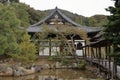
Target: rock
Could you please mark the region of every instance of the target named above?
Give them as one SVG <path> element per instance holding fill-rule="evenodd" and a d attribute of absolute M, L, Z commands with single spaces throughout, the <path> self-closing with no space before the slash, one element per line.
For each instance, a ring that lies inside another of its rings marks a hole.
<path fill-rule="evenodd" d="M 56 66 L 55 64 L 56 68 L 61 68 L 61 63 L 60 62 L 56 62 Z"/>
<path fill-rule="evenodd" d="M 6 74 L 12 76 L 13 75 L 13 71 L 11 67 L 8 67 L 6 71 Z"/>
<path fill-rule="evenodd" d="M 77 63 L 73 63 L 73 68 L 76 68 L 77 67 Z"/>
<path fill-rule="evenodd" d="M 33 67 L 30 68 L 32 69 L 26 69 L 24 73 L 26 73 L 23 75 L 27 75 L 35 73 L 35 68 Z"/>
<path fill-rule="evenodd" d="M 44 79 L 46 80 L 53 80 L 50 76 L 47 78 Z"/>
<path fill-rule="evenodd" d="M 50 67 L 50 65 L 48 64 L 44 64 L 43 67 L 43 69 L 49 69 Z"/>
<path fill-rule="evenodd" d="M 2 65 L 0 68 L 0 72 L 6 72 L 7 68 L 7 66 L 6 65 Z"/>
<path fill-rule="evenodd" d="M 66 69 L 68 67 L 66 66 L 61 66 L 62 69 Z"/>
<path fill-rule="evenodd" d="M 78 78 L 81 80 L 83 80 L 83 77 Z"/>
<path fill-rule="evenodd" d="M 97 80 L 95 79 L 88 79 L 91 80 Z"/>
<path fill-rule="evenodd" d="M 43 68 L 39 65 L 35 65 L 34 68 L 35 68 L 35 72 L 40 72 L 42 69 Z"/>
<path fill-rule="evenodd" d="M 11 67 L 9 67 L 5 68 L 7 67 L 3 68 L 1 72 L 0 71 L 0 76 L 12 76 L 13 75 L 13 71 Z M 5 69 L 6 69 L 6 70 L 5 71 Z"/>
<path fill-rule="evenodd" d="M 26 74 L 27 69 L 23 67 L 18 67 L 18 71 L 20 71 L 20 76 L 26 75 L 27 73 Z"/>
<path fill-rule="evenodd" d="M 26 69 L 23 67 L 17 67 L 15 71 L 14 69 L 14 74 L 12 75 L 17 76 L 22 76 L 31 74 L 35 73 L 35 68 L 33 67 L 30 68 L 32 69 Z"/>
<path fill-rule="evenodd" d="M 22 76 L 26 74 L 26 69 L 22 67 L 16 67 L 14 70 L 14 74 L 12 75 L 17 76 Z"/>
<path fill-rule="evenodd" d="M 13 72 L 13 76 L 18 77 L 16 76 L 21 76 L 21 72 L 18 70 L 14 70 Z"/>
<path fill-rule="evenodd" d="M 32 74 L 36 72 L 40 72 L 42 68 L 40 65 L 35 65 L 31 67 L 29 68 L 31 69 L 27 69 L 23 67 L 19 67 L 18 65 L 11 65 L 9 68 L 7 65 L 4 65 L 0 66 L 0 76 L 22 76 Z M 47 68 L 50 68 L 48 67 L 50 66 L 46 65 Z"/>
<path fill-rule="evenodd" d="M 69 69 L 72 69 L 72 66 L 70 65 L 66 67 Z"/>

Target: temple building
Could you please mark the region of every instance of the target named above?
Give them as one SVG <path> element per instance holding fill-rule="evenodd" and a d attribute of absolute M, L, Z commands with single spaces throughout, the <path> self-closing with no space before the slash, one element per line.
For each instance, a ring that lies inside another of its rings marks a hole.
<path fill-rule="evenodd" d="M 92 38 L 94 36 L 103 29 L 100 27 L 93 27 L 83 26 L 75 22 L 61 12 L 61 10 L 56 7 L 50 14 L 43 19 L 36 23 L 30 26 L 29 27 L 27 30 L 29 34 L 33 36 L 34 34 L 39 32 L 43 32 L 42 29 L 43 24 L 44 24 L 48 25 L 46 26 L 50 28 L 55 28 L 55 26 L 56 24 L 62 26 L 64 26 L 63 29 L 64 30 L 65 25 L 70 26 L 68 27 L 73 26 L 78 28 L 78 30 L 84 30 L 87 34 L 88 38 Z M 41 56 L 45 55 L 43 56 L 55 55 L 56 50 L 57 51 L 59 52 L 61 50 L 60 45 L 56 46 L 48 47 L 52 45 L 52 41 L 50 42 L 51 41 L 46 41 L 44 46 L 45 48 L 41 50 L 40 49 L 39 55 L 43 55 Z M 80 49 L 79 46 L 84 46 L 85 44 L 85 40 L 76 37 L 74 40 L 74 43 L 76 47 L 76 51 L 75 51 L 78 56 L 82 56 L 83 54 L 84 51 L 85 53 L 85 47 L 84 49 Z M 69 37 L 68 40 L 70 40 Z"/>

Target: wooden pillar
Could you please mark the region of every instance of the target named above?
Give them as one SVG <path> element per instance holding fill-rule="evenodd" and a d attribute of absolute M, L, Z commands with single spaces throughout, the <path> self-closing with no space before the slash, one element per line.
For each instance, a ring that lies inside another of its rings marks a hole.
<path fill-rule="evenodd" d="M 102 46 L 100 51 L 101 57 L 101 63 L 103 67 L 103 65 L 104 59 L 102 51 Z"/>
<path fill-rule="evenodd" d="M 97 59 L 99 55 L 98 54 L 97 48 L 95 48 L 96 52 L 96 57 Z"/>
<path fill-rule="evenodd" d="M 92 52 L 92 58 L 95 58 L 94 48 L 91 48 Z"/>
<path fill-rule="evenodd" d="M 81 48 L 83 55 L 84 60 L 86 56 L 85 57 L 85 52 L 83 47 L 82 50 Z"/>
<path fill-rule="evenodd" d="M 110 79 L 111 77 L 111 58 L 112 57 L 108 56 L 108 62 L 109 70 L 108 68 L 109 72 L 108 70 L 109 76 Z M 108 46 L 108 51 L 110 54 L 110 46 Z"/>
<path fill-rule="evenodd" d="M 90 46 L 86 47 L 88 48 L 88 54 L 86 55 L 88 55 L 87 59 L 90 65 L 90 61 L 89 60 L 91 59 L 90 54 Z"/>
<path fill-rule="evenodd" d="M 51 47 L 52 47 L 51 43 L 51 39 L 49 37 L 49 56 L 51 56 Z"/>
<path fill-rule="evenodd" d="M 111 77 L 112 75 L 112 79 L 114 79 L 115 73 L 115 67 L 114 58 L 112 56 L 111 58 L 113 65 L 112 63 L 112 68 L 111 75 L 112 73 Z"/>
<path fill-rule="evenodd" d="M 96 52 L 96 58 L 99 59 L 99 52 L 97 47 L 95 48 Z M 98 59 L 97 62 L 98 64 Z M 97 65 L 97 67 L 98 67 L 98 66 Z"/>
<path fill-rule="evenodd" d="M 85 53 L 85 60 L 87 58 L 86 51 L 86 47 L 85 47 L 84 46 L 83 51 L 84 49 L 85 48 L 84 55 Z M 85 44 L 86 46 L 86 41 L 85 40 Z"/>
<path fill-rule="evenodd" d="M 108 51 L 107 50 L 107 46 L 105 46 L 105 57 L 106 61 L 105 62 L 105 67 L 107 67 L 107 55 Z"/>
<path fill-rule="evenodd" d="M 91 64 L 93 61 L 94 56 L 93 58 L 94 51 L 93 53 L 93 47 L 91 47 Z"/>
<path fill-rule="evenodd" d="M 101 47 L 99 47 L 99 52 L 100 60 L 102 58 L 101 53 Z"/>
<path fill-rule="evenodd" d="M 90 46 L 86 47 L 88 48 L 88 59 L 90 56 L 90 50 L 89 52 L 90 48 L 89 50 Z"/>
<path fill-rule="evenodd" d="M 111 72 L 110 74 L 111 70 L 111 63 L 110 59 L 111 60 L 109 55 L 108 60 L 108 64 L 109 68 L 108 66 L 109 70 L 108 68 L 109 78 L 111 77 Z"/>
<path fill-rule="evenodd" d="M 98 62 L 99 74 L 101 71 L 100 63 L 101 55 L 101 47 L 99 47 L 98 49 L 99 55 Z"/>
<path fill-rule="evenodd" d="M 115 58 L 113 58 L 114 60 L 114 66 L 113 64 L 114 68 L 114 79 L 117 80 L 117 64 L 115 60 Z"/>

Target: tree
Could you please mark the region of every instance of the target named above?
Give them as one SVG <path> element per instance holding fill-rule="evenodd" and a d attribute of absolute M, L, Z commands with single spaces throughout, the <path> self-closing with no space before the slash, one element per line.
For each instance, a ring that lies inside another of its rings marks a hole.
<path fill-rule="evenodd" d="M 29 16 L 30 16 L 28 12 L 29 6 L 24 4 L 25 3 L 14 3 L 9 6 L 11 6 L 15 9 L 14 13 L 15 11 L 15 14 L 20 21 L 20 26 L 25 28 L 26 27 L 30 26 L 29 25 L 30 19 L 29 21 Z"/>
<path fill-rule="evenodd" d="M 19 0 L 10 0 L 11 2 L 15 2 L 19 3 Z"/>
<path fill-rule="evenodd" d="M 45 17 L 45 12 L 33 9 L 34 8 L 28 8 L 27 13 L 28 11 L 29 15 L 30 24 L 34 24 L 41 20 L 41 19 Z M 47 16 L 47 15 L 46 14 L 46 16 Z"/>
<path fill-rule="evenodd" d="M 91 17 L 87 20 L 89 20 L 89 26 L 96 27 L 97 25 L 97 20 L 93 17 Z"/>
<path fill-rule="evenodd" d="M 92 24 L 96 24 L 93 26 L 98 27 L 103 26 L 104 25 L 108 22 L 107 17 L 108 16 L 102 15 L 95 15 L 89 18 L 94 18 L 95 20 L 96 21 Z"/>
<path fill-rule="evenodd" d="M 14 2 L 19 3 L 19 0 L 0 0 L 0 3 L 4 3 L 2 4 L 7 3 L 9 2 L 12 3 Z"/>
<path fill-rule="evenodd" d="M 30 36 L 26 33 L 25 33 L 22 38 L 21 41 L 21 43 L 19 44 L 21 51 L 20 53 L 12 54 L 10 54 L 12 57 L 18 60 L 23 62 L 24 63 L 28 62 L 32 62 L 37 58 L 36 53 L 36 47 L 34 43 L 30 42 Z"/>
<path fill-rule="evenodd" d="M 117 62 L 117 64 L 119 64 L 120 66 L 120 1 L 118 0 L 116 0 L 115 3 L 114 7 L 111 7 L 111 6 L 106 10 L 108 11 L 112 14 L 108 17 L 109 22 L 108 23 L 105 27 L 106 27 L 105 32 L 106 32 L 105 37 L 106 39 L 110 41 L 113 46 L 113 55 L 115 58 Z"/>
<path fill-rule="evenodd" d="M 24 20 L 17 16 L 19 15 L 19 17 L 21 13 L 21 17 L 22 16 L 21 12 L 20 11 L 22 10 L 15 10 L 18 8 L 14 7 L 16 4 L 11 5 L 7 6 L 2 4 L 0 4 L 0 56 L 3 55 L 11 57 L 20 59 L 21 60 L 27 62 L 35 60 L 36 56 L 36 49 L 34 44 L 30 42 L 30 35 L 29 37 L 25 30 L 25 28 L 21 28 L 20 26 L 22 25 L 26 25 L 26 23 L 21 23 L 22 20 L 24 21 L 28 21 L 26 20 Z M 26 15 L 22 15 L 25 16 L 24 18 L 27 18 L 28 20 L 28 14 L 25 14 L 27 12 L 22 12 Z M 18 15 L 16 15 L 16 11 L 18 14 Z"/>
<path fill-rule="evenodd" d="M 0 0 L 0 3 L 4 3 L 8 2 L 8 0 Z"/>
<path fill-rule="evenodd" d="M 17 42 L 17 38 L 16 37 L 19 30 L 20 23 L 18 18 L 17 20 L 17 17 L 15 16 L 14 9 L 11 7 L 5 6 L 1 4 L 0 3 L 1 8 L 0 6 L 0 55 L 6 54 L 7 55 L 11 53 L 15 53 L 19 52 L 19 46 Z"/>

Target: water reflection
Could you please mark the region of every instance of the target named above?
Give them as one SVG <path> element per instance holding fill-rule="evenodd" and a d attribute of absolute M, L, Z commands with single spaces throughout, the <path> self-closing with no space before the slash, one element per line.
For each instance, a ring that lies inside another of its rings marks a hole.
<path fill-rule="evenodd" d="M 0 77 L 0 80 L 84 80 L 85 77 L 85 80 L 94 79 L 95 79 L 95 75 L 94 75 L 89 71 L 82 71 L 78 70 L 64 69 L 59 69 L 57 70 L 43 70 L 39 73 L 26 76 L 20 77 Z"/>

